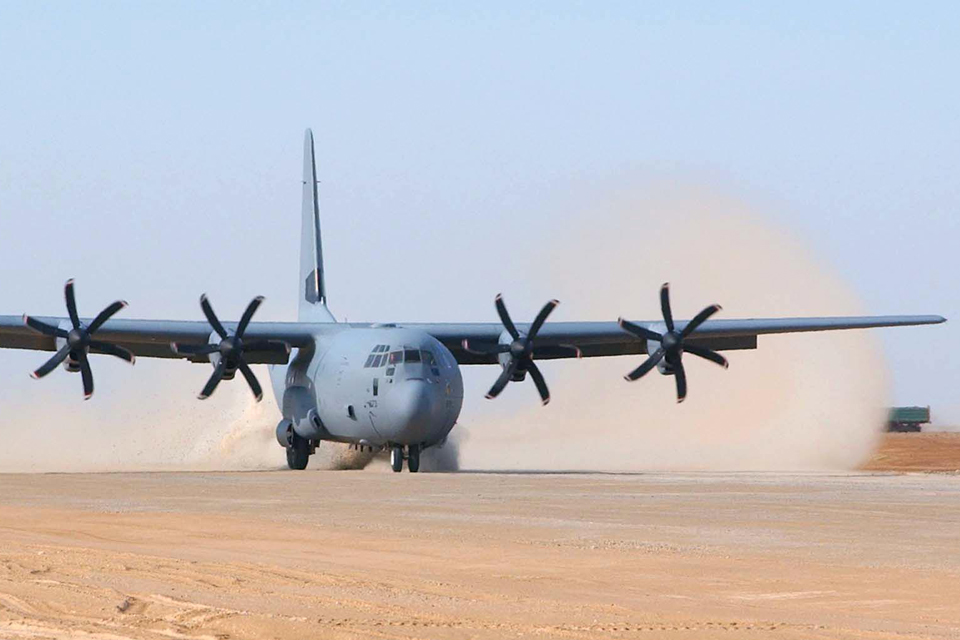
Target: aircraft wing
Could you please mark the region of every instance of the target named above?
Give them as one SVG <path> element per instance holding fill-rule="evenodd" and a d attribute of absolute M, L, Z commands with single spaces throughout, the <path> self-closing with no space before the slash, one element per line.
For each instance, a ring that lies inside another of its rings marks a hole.
<path fill-rule="evenodd" d="M 944 317 L 934 315 L 829 317 L 707 320 L 685 342 L 717 351 L 756 349 L 758 335 L 939 324 L 945 321 Z M 537 359 L 615 356 L 647 353 L 647 341 L 627 332 L 617 322 L 600 321 L 596 322 L 547 322 L 538 332 L 535 345 Z M 202 345 L 207 343 L 211 333 L 211 326 L 205 321 L 187 321 L 132 319 L 110 319 L 95 332 L 98 340 L 118 345 L 141 357 L 182 358 L 171 349 L 171 343 Z M 442 342 L 454 355 L 460 364 L 496 364 L 497 355 L 474 352 L 497 344 L 505 330 L 501 323 L 396 323 L 398 327 L 422 330 Z M 312 346 L 315 335 L 323 325 L 299 322 L 251 322 L 246 330 L 245 341 L 262 340 L 281 341 L 298 348 Z M 22 316 L 0 316 L 0 348 L 56 351 L 55 338 L 37 332 L 25 325 Z M 246 357 L 250 364 L 285 364 L 289 355 L 277 352 L 251 352 Z M 667 330 L 663 321 L 631 321 L 661 335 Z M 64 317 L 36 317 L 49 325 L 69 327 L 70 320 Z M 347 326 L 358 328 L 374 326 L 366 323 L 328 324 L 324 328 L 340 330 Z M 529 332 L 530 324 L 517 323 L 516 328 L 523 333 Z M 237 322 L 222 322 L 229 332 L 235 331 Z M 681 332 L 689 321 L 677 320 L 676 329 Z M 83 317 L 82 322 L 88 326 L 92 319 Z M 465 340 L 472 350 L 464 348 Z M 194 360 L 206 362 L 206 357 Z"/>
<path fill-rule="evenodd" d="M 684 343 L 717 351 L 755 349 L 759 335 L 925 325 L 945 322 L 945 318 L 935 315 L 911 315 L 907 316 L 868 316 L 707 320 L 692 333 Z M 542 359 L 613 356 L 647 353 L 647 340 L 639 338 L 623 329 L 618 322 L 546 322 L 536 335 L 535 358 Z M 496 345 L 505 331 L 504 326 L 498 323 L 432 324 L 399 324 L 405 328 L 422 330 L 432 335 L 450 349 L 460 364 L 493 364 L 497 362 L 497 354 L 478 353 Z M 631 322 L 659 334 L 667 332 L 664 321 L 638 321 Z M 517 330 L 525 334 L 530 331 L 530 324 L 516 323 Z M 675 324 L 677 331 L 683 331 L 689 321 L 679 319 Z"/>
<path fill-rule="evenodd" d="M 117 345 L 130 351 L 137 356 L 161 358 L 183 358 L 171 348 L 171 343 L 202 345 L 207 343 L 212 331 L 210 324 L 204 321 L 183 321 L 127 319 L 111 319 L 102 325 L 94 335 L 97 340 Z M 251 322 L 246 330 L 244 338 L 248 342 L 266 340 L 284 342 L 293 347 L 307 347 L 313 344 L 314 327 L 308 324 L 295 322 Z M 0 348 L 12 348 L 45 351 L 56 351 L 55 338 L 37 332 L 25 325 L 23 316 L 0 316 Z M 285 364 L 289 356 L 281 351 L 260 351 L 246 354 L 245 358 L 249 364 Z M 49 325 L 70 327 L 70 319 L 62 317 L 34 317 Z M 222 322 L 223 326 L 230 332 L 235 332 L 238 322 Z M 93 319 L 81 318 L 84 324 L 89 325 Z M 205 357 L 188 359 L 207 362 Z M 98 349 L 91 347 L 91 353 L 99 353 Z"/>

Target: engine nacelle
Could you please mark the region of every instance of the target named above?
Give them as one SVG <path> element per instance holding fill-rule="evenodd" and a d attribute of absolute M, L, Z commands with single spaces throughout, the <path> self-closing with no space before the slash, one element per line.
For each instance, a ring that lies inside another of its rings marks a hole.
<path fill-rule="evenodd" d="M 673 367 L 668 364 L 668 363 L 665 357 L 655 366 L 660 374 L 670 376 L 675 374 Z M 646 340 L 647 349 L 647 353 L 652 355 L 661 347 L 661 343 L 651 340 Z"/>

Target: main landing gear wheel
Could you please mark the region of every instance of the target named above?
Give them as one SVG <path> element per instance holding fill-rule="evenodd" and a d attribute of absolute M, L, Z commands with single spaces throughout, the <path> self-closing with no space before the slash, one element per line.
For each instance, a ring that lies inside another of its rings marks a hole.
<path fill-rule="evenodd" d="M 391 461 L 391 467 L 394 472 L 401 472 L 403 467 L 403 461 L 404 457 L 403 452 L 403 447 L 396 445 L 391 448 L 391 453 L 390 457 Z"/>
<path fill-rule="evenodd" d="M 308 464 L 310 453 L 309 441 L 294 433 L 292 445 L 286 448 L 287 463 L 289 468 L 293 470 L 305 470 Z"/>
<path fill-rule="evenodd" d="M 415 473 L 419 471 L 421 446 L 417 444 L 411 444 L 408 449 L 408 469 L 410 472 Z"/>

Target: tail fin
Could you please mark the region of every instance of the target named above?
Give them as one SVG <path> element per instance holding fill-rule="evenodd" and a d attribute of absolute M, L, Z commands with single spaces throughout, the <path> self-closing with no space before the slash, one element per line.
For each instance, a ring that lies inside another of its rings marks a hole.
<path fill-rule="evenodd" d="M 300 289 L 298 319 L 302 321 L 334 321 L 326 306 L 326 294 L 323 267 L 321 235 L 317 194 L 317 175 L 312 131 L 308 128 L 305 133 L 302 196 L 302 219 L 300 261 Z"/>

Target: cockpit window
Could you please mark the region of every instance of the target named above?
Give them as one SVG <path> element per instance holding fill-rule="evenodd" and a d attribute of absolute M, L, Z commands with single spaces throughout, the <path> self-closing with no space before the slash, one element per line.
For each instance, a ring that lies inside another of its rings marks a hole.
<path fill-rule="evenodd" d="M 403 351 L 394 351 L 389 354 L 389 359 L 388 361 L 390 365 L 395 365 L 403 363 Z"/>
<path fill-rule="evenodd" d="M 419 350 L 413 349 L 406 349 L 404 352 L 404 363 L 412 363 L 421 362 L 421 355 Z"/>

